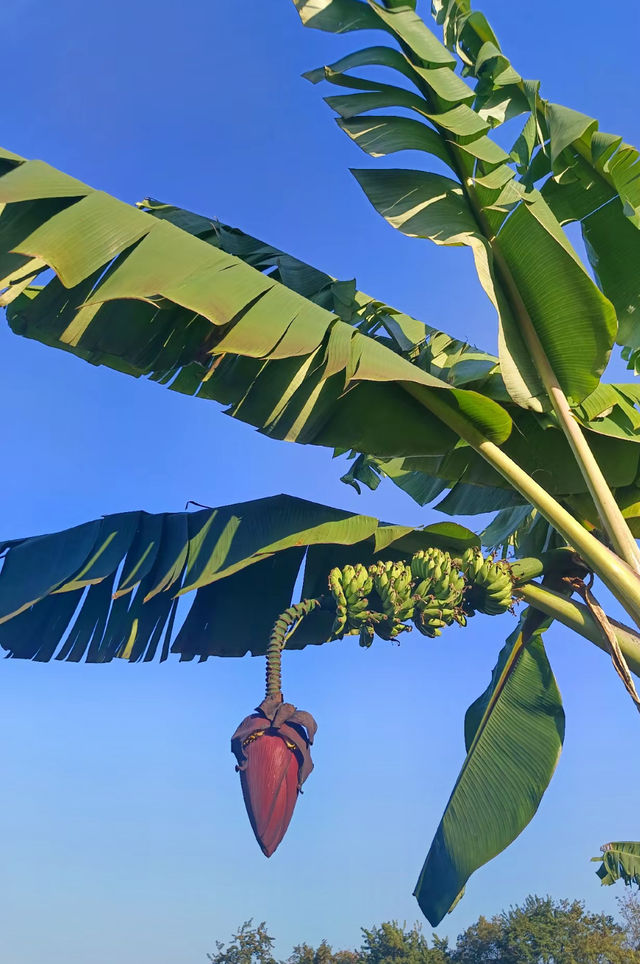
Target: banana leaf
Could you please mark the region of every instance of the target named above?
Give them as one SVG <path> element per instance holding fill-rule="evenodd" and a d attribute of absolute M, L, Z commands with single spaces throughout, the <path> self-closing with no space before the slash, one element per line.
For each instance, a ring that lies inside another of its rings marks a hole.
<path fill-rule="evenodd" d="M 280 293 L 286 288 L 309 315 L 305 335 L 318 328 L 307 355 L 294 354 L 307 347 L 289 337 L 302 318 L 299 313 L 275 347 L 270 349 L 263 321 L 273 328 L 266 296 L 245 313 L 245 289 L 234 292 L 228 310 L 231 321 L 220 326 L 157 295 L 101 300 L 101 286 L 129 268 L 138 246 L 114 259 L 104 274 L 66 288 L 57 277 L 40 289 L 32 282 L 45 263 L 20 256 L 22 266 L 5 279 L 8 319 L 14 331 L 71 352 L 96 364 L 106 364 L 137 376 L 148 375 L 173 389 L 230 404 L 228 412 L 275 436 L 362 451 L 371 465 L 390 453 L 393 465 L 383 472 L 422 504 L 461 480 L 483 487 L 487 512 L 504 506 L 506 483 L 469 447 L 453 449 L 456 437 L 434 418 L 427 418 L 413 391 L 403 394 L 396 384 L 387 384 L 377 359 L 384 359 L 389 380 L 402 373 L 454 391 L 469 388 L 502 406 L 491 410 L 493 438 L 503 438 L 508 429 L 506 393 L 498 359 L 357 291 L 354 282 L 340 281 L 261 240 L 197 214 L 149 199 L 140 204 L 144 216 L 104 195 L 102 203 L 119 215 L 140 217 L 147 230 L 164 225 L 175 245 L 202 243 L 193 250 L 230 255 L 224 264 L 246 269 L 253 284 L 258 276 Z M 21 176 L 26 194 L 60 192 L 57 206 L 70 202 L 76 192 L 96 193 L 39 162 L 23 165 L 13 156 L 6 159 L 5 185 L 7 204 L 4 213 L 7 246 L 15 246 L 23 230 L 31 230 L 36 222 L 24 222 L 25 211 L 50 213 L 47 200 L 17 201 L 6 185 L 10 173 Z M 507 410 L 519 428 L 509 443 L 525 468 L 536 469 L 535 450 L 540 444 L 548 454 L 553 487 L 557 493 L 584 492 L 584 483 L 574 468 L 563 436 L 551 422 L 534 422 L 508 403 Z M 593 443 L 613 486 L 633 486 L 638 473 L 638 454 L 623 436 L 618 445 Z M 577 413 L 588 427 L 606 431 L 599 410 L 586 399 Z M 91 231 L 108 239 L 118 220 L 91 215 Z M 436 454 L 429 464 L 401 465 L 401 457 L 416 454 Z M 365 358 L 373 350 L 377 364 L 366 382 Z M 162 272 L 166 252 L 144 269 Z M 371 420 L 369 412 L 383 404 L 387 418 Z M 68 224 L 58 239 L 65 258 Z M 355 484 L 373 482 L 376 472 L 369 472 Z M 255 317 L 251 312 L 264 301 L 265 313 Z M 623 426 L 629 413 L 610 417 Z M 18 255 L 6 253 L 14 269 Z M 45 222 L 51 233 L 56 216 Z M 476 402 L 476 394 L 459 396 Z M 235 348 L 230 340 L 232 327 L 236 337 Z M 217 281 L 206 284 L 217 291 Z M 586 410 L 596 413 L 590 422 Z M 237 341 L 244 326 L 243 343 Z"/>
<path fill-rule="evenodd" d="M 283 495 L 210 509 L 158 514 L 135 511 L 108 516 L 60 532 L 0 543 L 4 559 L 0 575 L 0 645 L 10 656 L 27 659 L 107 662 L 118 656 L 134 661 L 165 660 L 171 650 L 183 659 L 264 654 L 274 619 L 291 604 L 295 585 L 302 568 L 305 592 L 314 596 L 326 592 L 329 568 L 355 560 L 368 564 L 376 558 L 400 558 L 431 545 L 460 553 L 480 540 L 463 526 L 447 522 L 421 528 L 384 524 L 373 518 Z M 318 611 L 305 620 L 304 631 L 295 635 L 290 648 L 325 642 L 330 634 L 332 614 Z M 177 602 L 187 593 L 190 604 L 180 627 L 176 627 Z"/>
<path fill-rule="evenodd" d="M 539 94 L 539 82 L 523 80 L 501 49 L 497 38 L 483 13 L 472 10 L 469 0 L 438 0 L 434 5 L 435 18 L 443 27 L 446 47 L 460 54 L 465 65 L 465 76 L 475 81 L 475 108 L 494 125 L 509 117 L 522 114 L 526 121 L 511 153 L 525 184 L 533 184 L 545 177 L 541 192 L 560 224 L 579 222 L 589 261 L 599 286 L 615 308 L 618 322 L 617 343 L 623 347 L 631 369 L 638 368 L 640 353 L 640 332 L 637 319 L 640 306 L 640 281 L 637 269 L 640 259 L 640 154 L 636 148 L 624 142 L 622 137 L 601 131 L 596 119 L 570 108 L 547 101 Z M 491 111 L 491 104 L 503 111 Z"/>
<path fill-rule="evenodd" d="M 458 902 L 472 873 L 507 847 L 522 831 L 534 816 L 559 759 L 564 735 L 564 713 L 558 688 L 547 658 L 541 635 L 546 623 L 531 636 L 526 634 L 526 611 L 500 654 L 489 687 L 467 711 L 465 722 L 466 757 L 426 859 L 414 893 L 422 910 L 434 927 Z"/>
<path fill-rule="evenodd" d="M 627 887 L 636 884 L 640 889 L 640 841 L 623 841 L 605 844 L 601 848 L 602 856 L 591 859 L 596 862 L 601 861 L 601 865 L 596 872 L 603 885 L 609 886 L 622 879 Z"/>
<path fill-rule="evenodd" d="M 547 396 L 525 332 L 530 324 L 569 402 L 577 405 L 597 388 L 618 329 L 614 308 L 587 273 L 542 194 L 518 180 L 510 157 L 486 136 L 491 127 L 515 113 L 535 109 L 537 90 L 527 90 L 490 39 L 477 52 L 474 66 L 481 91 L 475 90 L 453 72 L 456 60 L 414 12 L 404 8 L 386 9 L 373 1 L 353 0 L 348 9 L 353 12 L 352 29 L 374 28 L 391 35 L 400 47 L 369 47 L 306 75 L 314 83 L 321 79 L 359 92 L 326 98 L 349 136 L 366 152 L 375 156 L 417 147 L 447 163 L 452 177 L 428 171 L 395 169 L 352 171 L 373 206 L 391 225 L 410 237 L 427 238 L 438 244 L 471 247 L 479 278 L 498 314 L 501 373 L 510 396 L 517 405 L 540 412 L 549 407 Z M 304 25 L 342 32 L 341 0 L 324 2 L 322 18 L 315 15 L 315 3 L 294 0 Z M 402 87 L 352 74 L 355 67 L 382 66 Z M 410 129 L 399 115 L 376 115 L 369 127 L 367 114 L 380 108 L 400 107 L 414 115 Z M 510 86 L 519 92 L 518 108 L 503 104 L 505 87 L 514 105 L 517 99 Z M 499 94 L 496 100 L 483 73 L 487 71 Z M 448 21 L 445 32 L 451 39 L 452 27 Z M 364 16 L 359 21 L 354 13 L 359 9 Z"/>

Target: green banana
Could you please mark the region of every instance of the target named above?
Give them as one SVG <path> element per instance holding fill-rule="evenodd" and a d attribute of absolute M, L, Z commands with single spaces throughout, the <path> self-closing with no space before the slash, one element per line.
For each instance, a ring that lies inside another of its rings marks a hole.
<path fill-rule="evenodd" d="M 386 618 L 375 621 L 375 632 L 384 639 L 394 639 L 402 632 L 411 630 L 404 623 L 413 616 L 414 606 L 412 591 L 412 577 L 411 568 L 402 562 L 379 562 L 368 569 L 373 581 L 373 586 L 380 600 L 383 614 Z"/>
<path fill-rule="evenodd" d="M 464 603 L 465 612 L 470 615 L 477 611 L 490 615 L 499 615 L 509 610 L 513 602 L 513 579 L 510 565 L 504 560 L 494 561 L 492 555 L 484 559 L 478 550 L 467 550 L 462 559 L 462 567 L 468 582 Z"/>
<path fill-rule="evenodd" d="M 347 620 L 347 607 L 346 598 L 342 584 L 342 572 L 337 566 L 329 572 L 329 589 L 333 597 L 336 609 L 336 613 L 333 626 L 332 625 L 331 639 L 341 638 L 345 631 Z"/>
<path fill-rule="evenodd" d="M 442 629 L 455 621 L 464 626 L 468 617 L 477 611 L 496 616 L 512 608 L 513 582 L 510 565 L 504 560 L 494 561 L 493 556 L 484 557 L 478 548 L 467 549 L 461 559 L 453 561 L 448 552 L 431 548 L 414 553 L 409 565 L 402 561 L 380 561 L 367 568 L 361 564 L 333 568 L 329 575 L 329 589 L 334 600 L 336 612 L 331 639 L 358 634 L 361 647 L 370 647 L 375 634 L 389 641 L 412 628 L 406 624 L 411 620 L 422 635 L 433 637 L 440 635 Z"/>
<path fill-rule="evenodd" d="M 424 635 L 432 637 L 440 635 L 441 629 L 455 620 L 464 624 L 466 620 L 461 608 L 465 586 L 465 579 L 456 569 L 449 554 L 437 549 L 426 549 L 414 554 L 411 561 L 411 569 L 414 577 L 418 580 L 414 590 L 415 610 L 413 620 L 419 631 Z"/>
<path fill-rule="evenodd" d="M 329 576 L 329 588 L 332 594 L 336 607 L 336 614 L 331 637 L 333 639 L 360 632 L 363 624 L 368 618 L 368 608 L 369 602 L 367 596 L 371 591 L 373 582 L 365 566 L 358 563 L 356 566 L 346 565 L 343 569 L 337 568 L 332 569 Z"/>

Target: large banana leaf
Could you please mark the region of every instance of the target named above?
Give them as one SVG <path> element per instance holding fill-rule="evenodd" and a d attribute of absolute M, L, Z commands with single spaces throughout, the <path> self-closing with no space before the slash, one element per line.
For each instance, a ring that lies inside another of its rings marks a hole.
<path fill-rule="evenodd" d="M 59 532 L 0 544 L 0 553 L 6 553 L 0 575 L 0 644 L 12 656 L 31 659 L 106 662 L 119 655 L 134 660 L 166 659 L 171 645 L 179 596 L 195 591 L 192 604 L 171 648 L 183 658 L 263 654 L 274 619 L 291 604 L 294 586 L 304 559 L 304 593 L 315 596 L 326 591 L 328 569 L 352 561 L 370 562 L 379 552 L 386 558 L 398 558 L 431 545 L 459 552 L 480 542 L 471 531 L 450 522 L 421 529 L 380 523 L 376 519 L 282 495 L 213 509 L 152 515 L 142 511 L 116 514 Z M 303 631 L 295 635 L 295 647 L 327 641 L 332 619 L 328 611 L 308 616 Z"/>
<path fill-rule="evenodd" d="M 507 406 L 517 430 L 513 437 L 527 435 L 528 428 L 518 410 L 509 405 L 498 358 L 421 322 L 356 290 L 354 282 L 340 281 L 261 240 L 254 238 L 239 230 L 173 206 L 147 200 L 140 205 L 155 216 L 163 218 L 238 257 L 318 304 L 331 308 L 346 321 L 430 374 L 455 386 L 474 389 Z M 575 411 L 576 417 L 586 429 L 636 443 L 640 416 L 634 407 L 639 395 L 633 386 L 608 386 L 601 383 Z M 451 484 L 460 489 L 459 479 L 405 468 L 398 459 L 382 461 L 363 453 L 342 479 L 358 488 L 360 483 L 376 487 L 383 473 L 421 504 L 432 500 Z M 536 434 L 545 428 L 544 447 L 554 465 L 554 478 L 558 493 L 569 494 L 575 490 L 584 492 L 584 481 L 575 468 L 563 436 L 549 420 L 536 425 Z M 437 506 L 448 512 L 490 512 L 508 505 L 521 505 L 518 493 L 505 489 L 505 480 L 496 475 L 494 485 L 484 484 L 480 495 L 476 488 L 466 507 L 454 508 L 458 500 L 450 500 Z M 629 484 L 635 472 L 637 454 L 625 446 L 602 446 L 596 441 L 594 445 L 612 484 Z M 538 469 L 535 444 L 521 451 L 529 470 Z M 465 453 L 469 464 L 479 464 L 481 477 L 487 467 L 477 454 L 468 448 Z M 623 481 L 617 473 L 622 466 L 626 466 Z M 32 335 L 39 337 L 40 330 L 36 324 Z M 32 334 L 29 324 L 21 333 Z M 467 465 L 463 474 L 469 476 Z"/>
<path fill-rule="evenodd" d="M 19 333 L 69 351 L 88 360 L 166 382 L 172 389 L 230 401 L 241 396 L 231 413 L 260 425 L 260 410 L 254 405 L 256 392 L 246 390 L 252 377 L 261 388 L 281 387 L 275 362 L 216 355 L 212 364 L 210 352 L 212 327 L 209 321 L 176 308 L 127 300 L 99 304 L 84 282 L 67 292 L 57 277 L 42 289 L 14 279 L 5 296 L 10 324 Z M 354 282 L 340 281 L 278 249 L 243 232 L 182 209 L 149 200 L 140 205 L 147 214 L 175 226 L 177 239 L 183 231 L 261 272 L 272 283 L 283 286 L 346 323 L 332 328 L 328 340 L 350 342 L 354 334 L 364 335 L 424 372 L 456 388 L 470 388 L 503 404 L 508 399 L 497 358 L 441 332 L 356 290 Z M 425 466 L 385 460 L 384 473 L 422 504 L 461 479 L 483 487 L 482 497 L 470 502 L 488 512 L 519 503 L 519 499 L 473 450 L 457 448 L 451 460 L 446 453 L 455 440 L 431 419 L 431 446 L 437 449 L 439 438 L 446 452 Z M 572 463 L 564 438 L 552 422 L 531 422 L 531 416 L 509 407 L 518 427 L 509 444 L 525 469 L 539 469 L 536 452 L 541 444 L 547 454 L 553 490 L 558 493 L 584 492 L 584 482 Z M 349 399 L 337 399 L 354 416 L 337 427 L 331 418 L 333 441 L 344 447 L 365 449 L 368 468 L 366 475 L 346 475 L 347 481 L 374 481 L 371 453 L 385 452 L 384 425 L 355 403 L 352 384 Z M 283 408 L 293 410 L 289 418 L 275 416 L 262 430 L 276 435 L 287 427 L 289 439 L 308 440 L 301 423 L 290 427 L 294 416 L 307 401 L 311 413 L 327 401 L 326 385 L 315 397 L 322 377 L 311 380 L 311 398 L 305 395 L 306 382 L 298 388 L 296 380 L 309 358 L 280 360 L 281 377 L 291 379 L 293 397 L 284 399 Z M 638 472 L 638 455 L 623 433 L 629 414 L 623 411 L 617 421 L 622 429 L 619 445 L 593 443 L 613 486 L 633 486 Z M 589 428 L 604 432 L 601 406 L 588 405 L 591 395 L 576 413 Z M 408 418 L 412 400 L 396 401 L 408 434 L 412 433 L 418 411 Z M 366 387 L 372 405 L 384 403 L 380 384 Z M 16 275 L 31 280 L 32 266 L 26 265 Z M 5 217 L 25 203 L 10 202 Z M 405 438 L 405 444 L 414 451 L 416 439 Z M 94 230 L 107 230 L 108 225 L 95 221 Z M 68 191 L 79 190 L 60 175 Z M 625 396 L 619 395 L 610 403 L 615 406 Z M 422 433 L 427 422 L 420 413 Z M 240 293 L 238 307 L 245 302 Z M 348 332 L 347 323 L 357 331 Z"/>
<path fill-rule="evenodd" d="M 62 343 L 135 374 L 146 372 L 171 383 L 171 388 L 229 404 L 230 413 L 273 437 L 323 445 L 344 445 L 384 456 L 447 452 L 458 437 L 428 410 L 433 391 L 467 424 L 498 443 L 509 435 L 511 419 L 498 404 L 474 392 L 457 389 L 422 370 L 329 311 L 243 261 L 172 224 L 94 190 L 39 161 L 24 162 L 4 152 L 0 180 L 0 287 L 8 286 L 14 304 L 13 324 L 18 326 L 32 303 L 47 327 L 50 343 Z M 39 291 L 30 282 L 47 266 L 59 276 Z M 385 418 L 370 419 L 371 406 L 377 405 Z"/>
<path fill-rule="evenodd" d="M 523 633 L 526 615 L 522 615 L 521 624 L 508 639 L 500 655 L 488 689 L 467 711 L 465 722 L 466 757 L 423 867 L 415 892 L 419 905 L 432 925 L 436 926 L 459 899 L 471 874 L 507 847 L 532 819 L 558 762 L 564 734 L 564 714 L 558 689 L 544 649 L 540 629 L 526 642 Z"/>
<path fill-rule="evenodd" d="M 374 207 L 395 227 L 410 236 L 428 238 L 438 244 L 471 246 L 481 282 L 499 313 L 501 373 L 513 401 L 539 412 L 547 405 L 546 393 L 524 331 L 530 323 L 568 399 L 576 405 L 595 390 L 608 359 L 617 329 L 614 307 L 591 280 L 542 195 L 518 182 L 509 157 L 486 136 L 493 118 L 487 104 L 471 106 L 476 92 L 452 72 L 456 61 L 415 13 L 405 7 L 388 9 L 371 0 L 326 0 L 319 17 L 317 2 L 294 0 L 304 24 L 338 32 L 344 29 L 345 9 L 350 11 L 350 29 L 377 28 L 393 36 L 401 50 L 386 46 L 367 48 L 307 76 L 314 82 L 323 78 L 334 84 L 360 91 L 326 99 L 340 117 L 340 125 L 367 153 L 375 155 L 419 147 L 447 162 L 454 177 L 429 172 L 405 170 L 358 170 L 353 172 Z M 392 86 L 350 74 L 353 67 L 384 65 L 403 86 Z M 398 106 L 418 115 L 409 128 L 401 116 L 361 116 L 379 108 Z M 485 61 L 495 62 L 485 49 Z"/>
<path fill-rule="evenodd" d="M 618 320 L 617 342 L 624 346 L 632 369 L 639 358 L 640 332 L 637 319 L 640 306 L 640 278 L 637 268 L 640 256 L 640 153 L 620 137 L 600 131 L 596 119 L 561 105 L 551 103 L 539 96 L 539 82 L 523 80 L 500 49 L 499 42 L 483 14 L 472 10 L 469 0 L 438 0 L 433 5 L 437 21 L 442 24 L 447 47 L 458 52 L 466 65 L 465 75 L 475 80 L 475 108 L 493 124 L 515 114 L 523 114 L 527 120 L 511 154 L 526 184 L 547 178 L 541 191 L 560 223 L 580 221 L 589 260 L 599 285 L 615 307 Z"/>
<path fill-rule="evenodd" d="M 430 374 L 454 386 L 477 391 L 506 406 L 516 425 L 514 436 L 527 436 L 531 422 L 509 403 L 498 358 L 411 317 L 356 290 L 354 282 L 340 281 L 282 251 L 235 228 L 213 222 L 208 218 L 160 202 L 147 200 L 140 205 L 155 216 L 163 218 L 238 257 L 318 304 L 334 310 L 341 318 Z M 633 386 L 608 386 L 601 383 L 575 410 L 576 417 L 588 430 L 636 443 L 640 417 L 634 407 L 639 395 Z M 575 468 L 562 433 L 546 417 L 534 426 L 537 437 L 545 429 L 544 448 L 554 466 L 554 478 L 558 493 L 584 492 L 584 481 Z M 395 458 L 391 469 L 386 459 L 383 473 L 423 505 L 451 484 L 458 485 L 458 479 L 399 469 Z M 629 484 L 635 472 L 637 453 L 626 446 L 602 446 L 595 440 L 594 445 L 613 485 Z M 461 511 L 490 511 L 522 501 L 516 492 L 505 495 L 505 480 L 495 475 L 495 485 L 484 484 L 482 496 L 469 501 L 475 508 Z M 372 468 L 377 461 L 367 452 L 344 478 L 351 484 L 376 484 L 380 477 Z M 532 471 L 539 468 L 534 444 L 521 448 L 525 466 Z M 473 450 L 466 449 L 467 463 L 479 465 L 481 477 L 487 466 Z M 623 483 L 616 470 L 625 465 Z M 20 332 L 31 335 L 29 325 Z M 39 337 L 37 324 L 32 335 Z M 464 470 L 465 477 L 469 475 L 468 465 Z"/>
<path fill-rule="evenodd" d="M 621 878 L 628 887 L 635 883 L 640 888 L 640 841 L 624 841 L 605 844 L 601 849 L 603 856 L 591 859 L 603 862 L 596 872 L 600 878 L 603 885 L 611 885 Z"/>
<path fill-rule="evenodd" d="M 337 314 L 342 319 L 427 372 L 455 387 L 473 388 L 499 402 L 509 402 L 501 375 L 498 358 L 420 321 L 356 289 L 355 281 L 341 281 L 260 239 L 251 236 L 241 230 L 181 208 L 147 198 L 137 206 L 157 218 L 166 220 L 195 236 L 233 255 L 299 294 Z M 38 324 L 47 324 L 46 318 L 40 318 L 33 310 L 23 320 L 20 332 L 28 337 L 43 338 Z"/>

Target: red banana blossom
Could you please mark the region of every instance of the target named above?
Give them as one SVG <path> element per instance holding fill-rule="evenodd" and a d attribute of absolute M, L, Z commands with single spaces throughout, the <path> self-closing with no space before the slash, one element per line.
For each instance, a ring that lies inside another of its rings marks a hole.
<path fill-rule="evenodd" d="M 239 772 L 245 805 L 256 838 L 264 854 L 269 858 L 279 845 L 289 825 L 301 786 L 313 768 L 309 748 L 317 729 L 315 721 L 309 713 L 297 710 L 293 705 L 282 702 L 282 695 L 267 697 L 253 713 L 244 719 L 232 736 L 231 748 L 238 761 L 236 768 Z"/>

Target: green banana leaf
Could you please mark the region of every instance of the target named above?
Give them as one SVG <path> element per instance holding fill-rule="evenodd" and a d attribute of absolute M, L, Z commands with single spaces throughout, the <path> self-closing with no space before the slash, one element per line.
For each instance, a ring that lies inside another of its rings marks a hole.
<path fill-rule="evenodd" d="M 159 514 L 136 511 L 104 517 L 60 532 L 0 544 L 0 553 L 6 553 L 0 575 L 0 645 L 12 656 L 25 659 L 107 662 L 116 657 L 148 661 L 157 655 L 166 660 L 170 650 L 184 659 L 264 653 L 275 618 L 291 604 L 294 586 L 303 565 L 305 594 L 315 596 L 326 592 L 329 568 L 353 561 L 370 562 L 381 552 L 385 558 L 400 558 L 431 545 L 460 553 L 480 540 L 463 526 L 446 522 L 419 529 L 382 523 L 378 520 L 284 495 L 216 508 Z M 317 612 L 305 619 L 304 632 L 296 632 L 291 649 L 327 641 L 333 620 L 330 612 Z M 178 598 L 194 592 L 191 606 L 174 639 L 174 628 Z"/>
<path fill-rule="evenodd" d="M 512 422 L 503 407 L 479 394 L 454 387 L 422 370 L 329 311 L 235 257 L 171 224 L 90 188 L 39 161 L 24 162 L 4 152 L 0 180 L 0 283 L 13 296 L 11 324 L 18 328 L 31 303 L 48 326 L 49 344 L 61 343 L 134 374 L 155 374 L 173 389 L 224 403 L 235 417 L 253 424 L 271 437 L 321 445 L 346 446 L 384 456 L 447 452 L 458 437 L 433 415 L 426 417 L 433 391 L 468 425 L 499 444 L 508 437 Z M 58 277 L 38 291 L 31 282 L 46 267 L 54 268 Z M 386 417 L 373 420 L 368 416 L 376 404 Z"/>
<path fill-rule="evenodd" d="M 72 352 L 96 364 L 107 364 L 135 375 L 146 375 L 168 384 L 171 389 L 232 401 L 231 391 L 246 393 L 230 412 L 259 425 L 253 392 L 246 392 L 247 379 L 255 375 L 249 365 L 262 366 L 257 384 L 270 389 L 275 364 L 252 360 L 208 355 L 212 325 L 206 320 L 174 307 L 127 300 L 101 304 L 87 298 L 84 282 L 68 292 L 56 277 L 41 289 L 23 282 L 34 268 L 28 264 L 6 291 L 9 321 L 16 332 Z M 149 199 L 140 205 L 144 212 L 228 254 L 346 323 L 328 335 L 333 344 L 352 338 L 346 325 L 433 377 L 454 387 L 473 389 L 504 405 L 508 398 L 497 359 L 356 290 L 354 282 L 339 281 L 267 243 L 206 217 Z M 385 461 L 383 473 L 423 505 L 463 478 L 484 488 L 480 499 L 472 502 L 492 512 L 508 504 L 520 504 L 517 494 L 508 494 L 507 483 L 468 447 L 433 460 L 428 468 L 404 465 L 396 458 Z M 552 483 L 558 493 L 584 492 L 584 482 L 573 465 L 564 438 L 552 422 L 531 423 L 520 410 L 507 406 L 518 427 L 510 443 L 526 469 L 538 469 L 535 451 L 541 443 L 553 468 Z M 357 485 L 375 483 L 372 452 L 384 452 L 381 421 L 369 419 L 355 403 L 352 386 L 349 399 L 338 400 L 375 434 L 359 437 L 365 452 L 353 475 L 347 472 L 344 480 Z M 619 445 L 593 443 L 613 486 L 633 486 L 638 472 L 638 454 L 623 436 Z M 298 412 L 308 399 L 295 380 L 300 371 L 296 358 L 288 360 L 282 376 L 292 378 L 295 398 L 285 398 L 283 408 Z M 284 412 L 261 429 L 275 435 L 288 429 L 288 437 L 304 441 L 306 437 Z M 349 448 L 358 440 L 354 433 L 337 435 L 350 427 L 343 418 L 339 430 L 332 419 L 333 440 Z M 587 400 L 577 413 L 588 427 L 604 432 L 599 406 L 589 408 L 595 413 L 593 422 L 586 421 Z M 431 421 L 432 444 L 440 437 L 447 452 L 455 438 Z M 366 387 L 372 405 L 382 399 L 379 385 Z M 89 316 L 88 326 L 79 332 L 78 318 Z M 360 479 L 356 478 L 363 461 L 368 459 L 368 469 Z M 411 400 L 399 403 L 408 418 Z M 68 191 L 78 190 L 74 183 L 63 179 Z M 321 388 L 316 412 L 327 392 Z M 621 413 L 618 424 L 628 422 L 627 413 Z M 420 414 L 420 431 L 424 434 L 425 418 Z M 82 308 L 82 299 L 93 301 L 91 306 Z M 520 443 L 533 433 L 530 445 Z M 411 422 L 406 423 L 407 435 L 413 431 Z M 108 223 L 94 226 L 107 231 Z M 395 427 L 394 446 L 399 441 Z"/>
<path fill-rule="evenodd" d="M 466 757 L 423 867 L 414 893 L 422 910 L 432 925 L 436 926 L 458 901 L 471 874 L 506 848 L 522 831 L 534 816 L 559 759 L 564 735 L 564 713 L 559 692 L 545 652 L 540 629 L 526 642 L 523 635 L 525 612 L 518 627 L 509 638 L 500 654 L 489 688 L 467 711 L 465 722 Z"/>
<path fill-rule="evenodd" d="M 360 331 L 393 350 L 428 373 L 457 387 L 478 391 L 506 407 L 519 430 L 519 411 L 510 406 L 498 358 L 380 302 L 357 290 L 353 281 L 340 281 L 259 239 L 253 237 L 240 230 L 174 206 L 147 199 L 138 206 L 157 217 L 162 218 L 237 257 L 314 302 L 333 311 Z M 635 408 L 640 395 L 634 385 L 600 385 L 575 410 L 576 417 L 587 430 L 637 443 L 640 416 Z M 425 504 L 424 494 L 432 482 L 443 489 L 442 480 L 418 479 L 407 488 L 399 480 L 406 472 L 397 477 L 386 470 L 385 475 L 409 492 L 412 487 L 423 496 L 420 504 Z M 563 435 L 547 422 L 544 427 L 552 430 L 545 440 L 545 449 L 550 445 L 563 450 L 560 462 L 570 462 Z M 357 468 L 354 476 L 349 471 L 343 478 L 350 484 L 376 484 L 377 475 L 369 469 L 365 478 L 357 479 Z M 32 334 L 29 324 L 38 316 L 31 315 L 21 330 L 22 334 L 38 338 L 40 330 L 36 321 Z M 492 511 L 499 506 L 499 494 L 495 493 L 494 503 L 481 511 Z M 363 453 L 362 458 L 372 468 L 375 460 Z"/>
<path fill-rule="evenodd" d="M 601 857 L 592 858 L 594 862 L 602 861 L 601 865 L 596 872 L 603 885 L 611 885 L 621 878 L 628 887 L 635 884 L 640 888 L 640 841 L 623 841 L 605 844 L 601 848 L 602 853 Z"/>
<path fill-rule="evenodd" d="M 554 372 L 571 403 L 577 404 L 596 389 L 617 333 L 615 309 L 591 279 L 541 194 L 518 181 L 509 157 L 486 136 L 489 128 L 512 111 L 493 117 L 492 104 L 452 72 L 456 61 L 413 11 L 403 8 L 386 9 L 372 0 L 354 0 L 347 7 L 352 13 L 350 29 L 376 28 L 392 35 L 402 48 L 370 47 L 306 75 L 313 83 L 323 78 L 335 85 L 360 91 L 326 99 L 341 118 L 340 125 L 364 151 L 375 156 L 417 147 L 447 162 L 453 177 L 417 170 L 353 170 L 355 177 L 376 210 L 393 226 L 411 237 L 427 238 L 440 245 L 469 245 L 474 255 L 479 278 L 499 316 L 501 372 L 508 391 L 515 404 L 540 412 L 550 404 L 523 333 L 523 313 L 527 313 Z M 315 4 L 294 0 L 304 24 L 341 33 L 345 8 L 341 0 L 322 3 L 322 18 L 314 15 Z M 502 90 L 509 80 L 497 49 L 487 42 L 477 56 Z M 359 66 L 382 66 L 415 91 L 355 76 L 350 71 Z M 417 115 L 410 128 L 399 116 L 375 116 L 368 127 L 368 111 L 398 106 Z M 521 111 L 529 106 L 521 94 Z"/>
<path fill-rule="evenodd" d="M 640 261 L 640 155 L 637 149 L 623 141 L 622 137 L 602 132 L 594 118 L 561 105 L 551 103 L 539 96 L 539 82 L 524 80 L 506 58 L 493 31 L 482 13 L 471 10 L 470 0 L 438 0 L 433 5 L 437 21 L 443 26 L 446 47 L 460 54 L 465 65 L 465 76 L 475 79 L 475 108 L 494 125 L 507 117 L 522 113 L 527 120 L 511 154 L 525 183 L 532 184 L 545 176 L 542 193 L 559 223 L 579 222 L 591 266 L 600 288 L 615 307 L 618 321 L 617 343 L 624 346 L 630 369 L 639 367 L 640 332 L 637 319 L 640 306 L 640 280 L 637 268 Z M 490 107 L 500 105 L 503 116 Z"/>

